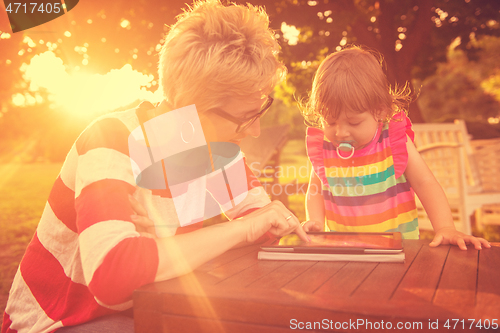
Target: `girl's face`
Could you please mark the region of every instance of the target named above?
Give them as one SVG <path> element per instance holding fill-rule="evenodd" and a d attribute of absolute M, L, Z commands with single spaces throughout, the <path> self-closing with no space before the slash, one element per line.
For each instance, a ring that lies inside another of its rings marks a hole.
<path fill-rule="evenodd" d="M 325 136 L 337 147 L 342 143 L 348 143 L 356 149 L 359 149 L 364 147 L 371 142 L 375 135 L 380 124 L 373 114 L 369 111 L 361 113 L 353 111 L 343 111 L 337 120 L 330 116 L 323 120 L 323 124 Z"/>

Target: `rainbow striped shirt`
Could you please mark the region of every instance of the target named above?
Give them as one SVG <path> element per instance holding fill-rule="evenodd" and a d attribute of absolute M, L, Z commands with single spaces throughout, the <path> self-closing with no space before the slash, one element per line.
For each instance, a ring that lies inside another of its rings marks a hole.
<path fill-rule="evenodd" d="M 375 139 L 367 146 L 354 152 L 353 157 L 345 160 L 337 157 L 336 148 L 324 135 L 323 131 L 315 128 L 308 128 L 306 141 L 308 156 L 316 173 L 322 182 L 322 191 L 325 203 L 326 220 L 327 226 L 331 231 L 382 232 L 401 232 L 403 237 L 407 239 L 418 239 L 419 235 L 417 214 L 414 193 L 404 174 L 408 157 L 406 149 L 406 143 L 407 133 L 413 141 L 413 133 L 409 119 L 402 114 L 398 114 L 402 120 L 392 121 L 379 128 Z"/>

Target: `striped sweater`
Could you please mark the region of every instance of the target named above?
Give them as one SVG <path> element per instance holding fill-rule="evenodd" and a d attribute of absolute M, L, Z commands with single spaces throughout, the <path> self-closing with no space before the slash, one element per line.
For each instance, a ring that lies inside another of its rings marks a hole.
<path fill-rule="evenodd" d="M 170 190 L 150 190 L 138 187 L 135 183 L 129 157 L 128 140 L 130 132 L 139 125 L 135 109 L 104 116 L 93 122 L 80 136 L 72 147 L 53 186 L 37 229 L 25 253 L 13 282 L 3 320 L 1 333 L 14 332 L 51 332 L 61 327 L 81 324 L 101 316 L 130 308 L 132 292 L 142 285 L 153 282 L 158 268 L 158 250 L 155 241 L 138 233 L 130 218 L 133 213 L 127 194 L 132 194 L 147 209 L 150 219 L 163 221 L 170 226 L 177 218 Z M 250 193 L 244 201 L 225 214 L 231 219 L 269 203 L 269 199 L 247 166 L 247 182 Z M 172 235 L 191 231 L 201 227 L 201 222 L 190 226 L 169 229 Z"/>
<path fill-rule="evenodd" d="M 321 181 L 325 207 L 326 222 L 329 230 L 334 231 L 377 232 L 401 232 L 404 238 L 419 238 L 417 214 L 414 193 L 404 174 L 408 157 L 406 149 L 407 135 L 413 140 L 410 120 L 404 114 L 398 114 L 395 119 L 379 128 L 374 140 L 365 147 L 356 151 L 351 159 L 342 159 L 338 157 L 335 146 L 325 137 L 323 131 L 315 128 L 308 128 L 306 143 L 308 155 L 316 174 Z"/>

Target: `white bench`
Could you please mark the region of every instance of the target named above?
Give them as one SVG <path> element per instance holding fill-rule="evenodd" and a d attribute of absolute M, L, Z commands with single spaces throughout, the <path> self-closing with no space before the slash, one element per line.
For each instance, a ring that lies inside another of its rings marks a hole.
<path fill-rule="evenodd" d="M 470 140 L 464 120 L 458 120 L 453 123 L 427 124 L 414 124 L 413 129 L 415 133 L 415 143 L 422 156 L 441 184 L 449 200 L 457 229 L 467 234 L 471 233 L 470 217 L 473 213 L 484 205 L 500 203 L 500 188 L 491 188 L 486 182 L 488 178 L 487 174 L 497 174 L 499 163 L 491 167 L 485 167 L 484 163 L 478 163 L 482 159 L 476 156 L 479 146 Z M 430 229 L 431 225 L 418 200 L 419 210 L 419 224 L 421 229 Z M 500 162 L 500 148 L 495 158 Z M 478 225 L 482 225 L 482 221 L 477 221 Z M 475 219 L 481 218 L 481 213 Z"/>

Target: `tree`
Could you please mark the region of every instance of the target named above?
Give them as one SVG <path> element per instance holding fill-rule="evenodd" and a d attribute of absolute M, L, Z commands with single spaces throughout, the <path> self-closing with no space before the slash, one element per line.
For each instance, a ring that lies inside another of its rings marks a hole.
<path fill-rule="evenodd" d="M 410 82 L 414 79 L 422 79 L 434 73 L 437 67 L 437 63 L 446 61 L 446 47 L 457 37 L 461 37 L 464 50 L 468 57 L 474 58 L 478 50 L 473 47 L 467 47 L 471 33 L 477 35 L 500 35 L 499 22 L 500 1 L 488 0 L 435 0 L 286 0 L 276 1 L 271 5 L 265 0 L 256 0 L 251 3 L 265 5 L 271 17 L 273 29 L 281 29 L 283 21 L 290 26 L 295 26 L 300 32 L 297 43 L 291 43 L 284 34 L 279 33 L 283 49 L 283 58 L 290 72 L 287 80 L 297 91 L 299 96 L 303 96 L 311 88 L 312 76 L 319 63 L 326 55 L 347 44 L 360 44 L 375 49 L 383 54 L 387 67 L 387 74 L 390 84 Z M 414 122 L 422 122 L 423 118 L 416 102 L 410 105 L 410 116 Z"/>
<path fill-rule="evenodd" d="M 470 122 L 485 123 L 494 121 L 500 114 L 500 88 L 495 83 L 500 81 L 500 65 L 498 61 L 498 54 L 500 50 L 500 37 L 484 36 L 480 40 L 472 39 L 469 43 L 478 51 L 474 60 L 468 59 L 464 51 L 457 48 L 458 40 L 449 47 L 447 57 L 447 62 L 439 64 L 436 73 L 426 78 L 422 83 L 421 97 L 419 102 L 425 112 L 425 119 L 435 122 L 450 121 L 456 118 L 460 118 Z"/>

